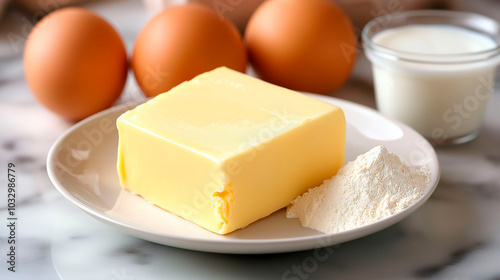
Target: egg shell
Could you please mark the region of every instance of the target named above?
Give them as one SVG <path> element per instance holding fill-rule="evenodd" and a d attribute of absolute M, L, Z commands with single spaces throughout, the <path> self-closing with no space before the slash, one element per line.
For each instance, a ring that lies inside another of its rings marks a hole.
<path fill-rule="evenodd" d="M 246 49 L 241 35 L 232 22 L 203 5 L 191 3 L 168 8 L 151 19 L 143 28 L 136 39 L 132 57 L 132 67 L 137 81 L 146 96 L 150 97 L 167 91 L 181 82 L 189 80 L 202 73 L 221 66 L 225 66 L 241 72 L 245 72 L 247 63 Z"/>
<path fill-rule="evenodd" d="M 352 23 L 349 18 L 339 6 L 328 0 L 268 0 L 261 5 L 252 16 L 245 31 L 245 38 L 248 48 L 250 61 L 259 76 L 266 81 L 296 90 L 326 94 L 331 92 L 341 86 L 348 78 L 355 63 L 357 52 L 357 41 Z"/>
<path fill-rule="evenodd" d="M 79 120 L 98 112 L 111 106 L 120 95 L 124 87 L 127 75 L 127 57 L 125 47 L 117 31 L 107 22 L 99 16 L 89 10 L 71 7 L 61 9 L 51 13 L 42 19 L 34 28 L 29 35 L 25 48 L 23 61 L 26 80 L 36 98 L 49 109 L 66 119 Z"/>

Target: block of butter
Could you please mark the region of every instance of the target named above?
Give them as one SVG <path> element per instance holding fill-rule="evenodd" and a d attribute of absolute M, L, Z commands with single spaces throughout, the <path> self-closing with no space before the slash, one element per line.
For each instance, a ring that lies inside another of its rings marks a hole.
<path fill-rule="evenodd" d="M 119 135 L 118 158 L 117 166 L 121 185 L 126 189 L 141 196 L 160 207 L 215 233 L 226 234 L 241 228 L 286 206 L 296 197 L 334 175 L 344 164 L 345 142 L 345 118 L 341 109 L 332 105 L 223 67 L 200 75 L 122 114 L 117 121 Z"/>

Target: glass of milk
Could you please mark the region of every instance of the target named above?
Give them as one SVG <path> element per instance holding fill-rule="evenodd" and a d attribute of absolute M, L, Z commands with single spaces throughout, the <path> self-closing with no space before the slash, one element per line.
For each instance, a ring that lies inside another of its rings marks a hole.
<path fill-rule="evenodd" d="M 468 142 L 476 137 L 485 111 L 487 102 L 492 91 L 496 67 L 500 64 L 500 26 L 496 21 L 481 15 L 470 13 L 435 10 L 421 10 L 384 15 L 373 20 L 366 25 L 362 33 L 365 53 L 372 64 L 377 106 L 382 113 L 408 124 L 436 145 Z"/>

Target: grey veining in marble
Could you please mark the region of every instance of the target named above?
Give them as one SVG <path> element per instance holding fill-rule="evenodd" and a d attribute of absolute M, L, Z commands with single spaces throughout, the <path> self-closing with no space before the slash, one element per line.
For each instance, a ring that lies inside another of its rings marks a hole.
<path fill-rule="evenodd" d="M 500 83 L 492 96 L 481 132 L 476 140 L 465 145 L 437 148 L 442 172 L 440 184 L 428 202 L 408 218 L 393 226 L 364 238 L 326 248 L 292 253 L 261 255 L 231 255 L 204 253 L 163 246 L 132 237 L 98 221 L 87 215 L 58 194 L 47 176 L 45 162 L 50 145 L 73 124 L 62 120 L 37 103 L 24 80 L 21 52 L 5 36 L 12 32 L 22 35 L 26 24 L 20 11 L 8 10 L 0 25 L 0 279 L 18 280 L 51 279 L 77 280 L 81 279 L 106 280 L 181 279 L 451 279 L 500 279 L 500 109 Z M 108 19 L 121 33 L 130 54 L 135 36 L 149 16 L 140 1 L 121 1 L 91 2 L 86 5 Z M 7 162 L 15 162 L 18 181 L 17 214 L 17 273 L 7 272 L 6 183 L 5 176 Z M 368 64 L 364 58 L 359 59 L 355 78 L 334 95 L 374 107 L 374 101 L 370 79 L 366 76 Z M 119 102 L 142 98 L 130 72 L 124 95 Z"/>

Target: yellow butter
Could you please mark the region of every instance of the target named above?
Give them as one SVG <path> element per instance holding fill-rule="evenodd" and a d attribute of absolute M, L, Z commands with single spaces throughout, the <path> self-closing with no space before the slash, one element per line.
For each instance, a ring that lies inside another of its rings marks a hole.
<path fill-rule="evenodd" d="M 216 233 L 225 234 L 241 228 L 286 206 L 297 196 L 334 175 L 344 164 L 345 136 L 345 119 L 342 110 L 335 106 L 222 67 L 206 73 L 180 85 L 121 115 L 117 121 L 119 136 L 118 159 L 117 165 L 121 185 L 130 191 L 140 195 L 160 207 Z"/>

